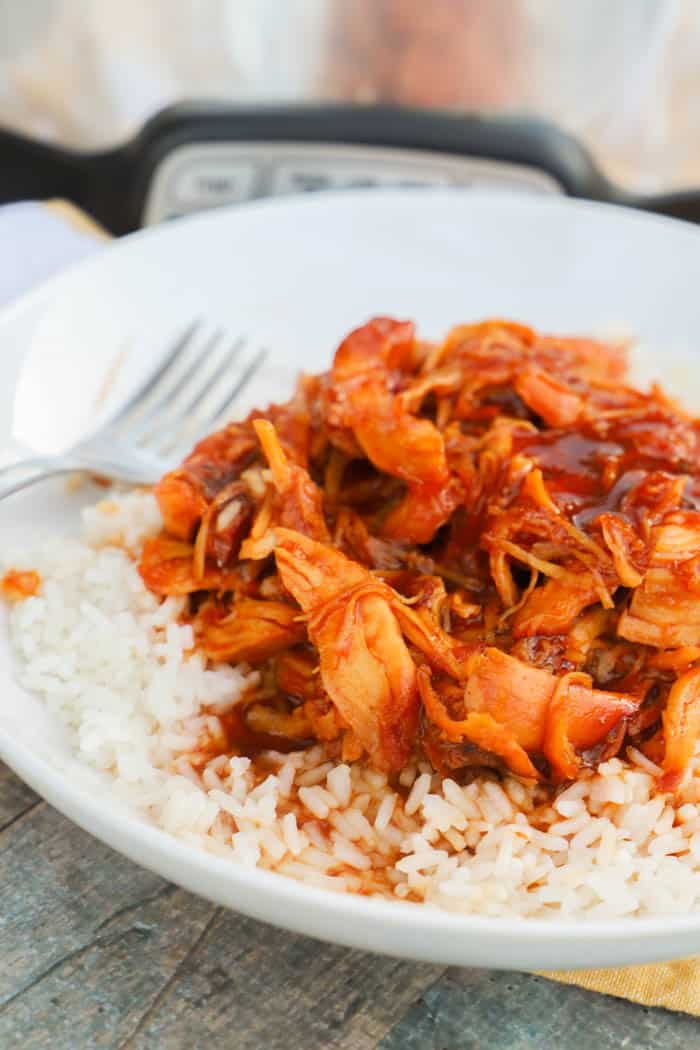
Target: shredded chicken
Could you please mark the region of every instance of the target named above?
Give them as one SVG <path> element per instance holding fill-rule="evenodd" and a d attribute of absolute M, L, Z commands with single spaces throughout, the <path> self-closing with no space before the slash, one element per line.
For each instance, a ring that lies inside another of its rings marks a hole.
<path fill-rule="evenodd" d="M 256 740 L 299 749 L 319 740 L 334 741 L 345 761 L 365 755 L 380 769 L 393 772 L 421 755 L 452 776 L 480 765 L 556 784 L 573 779 L 630 743 L 661 760 L 664 791 L 681 784 L 700 730 L 700 427 L 656 387 L 645 393 L 625 384 L 625 348 L 584 339 L 540 335 L 525 326 L 499 320 L 455 327 L 439 345 L 418 341 L 412 324 L 380 316 L 352 332 L 341 342 L 327 375 L 302 377 L 292 401 L 257 412 L 205 439 L 156 489 L 165 528 L 144 549 L 140 569 L 146 585 L 159 595 L 186 595 L 197 646 L 213 660 L 250 663 L 260 671 L 260 683 L 237 709 L 227 745 L 245 750 Z"/>

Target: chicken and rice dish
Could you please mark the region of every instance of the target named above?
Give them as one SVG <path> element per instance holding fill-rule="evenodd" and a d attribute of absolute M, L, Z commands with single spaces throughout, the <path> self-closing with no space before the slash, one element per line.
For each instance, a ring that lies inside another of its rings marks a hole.
<path fill-rule="evenodd" d="M 85 539 L 7 564 L 3 585 L 22 684 L 40 693 L 75 734 L 76 751 L 165 829 L 216 853 L 331 888 L 432 903 L 457 911 L 524 915 L 637 914 L 685 911 L 700 905 L 700 598 L 700 424 L 655 386 L 642 392 L 627 381 L 627 348 L 590 339 L 546 335 L 501 319 L 454 327 L 439 344 L 418 338 L 413 323 L 379 316 L 346 335 L 325 375 L 301 375 L 293 396 L 209 435 L 150 492 L 113 494 L 85 512 Z M 123 626 L 119 672 L 106 624 Z M 76 611 L 60 632 L 47 629 L 57 607 Z"/>

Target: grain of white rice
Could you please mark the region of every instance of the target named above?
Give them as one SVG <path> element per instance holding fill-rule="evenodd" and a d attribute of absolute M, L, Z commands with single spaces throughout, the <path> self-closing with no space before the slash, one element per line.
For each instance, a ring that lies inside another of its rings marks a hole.
<path fill-rule="evenodd" d="M 584 812 L 569 819 L 557 821 L 550 825 L 549 830 L 550 834 L 561 836 L 575 835 L 586 827 L 590 819 L 589 813 Z"/>
<path fill-rule="evenodd" d="M 216 754 L 204 763 L 196 756 L 205 742 L 221 736 L 219 717 L 238 701 L 251 676 L 248 670 L 209 664 L 193 647 L 192 627 L 179 622 L 185 603 L 180 597 L 160 601 L 144 589 L 134 563 L 144 539 L 161 525 L 154 499 L 145 492 L 110 497 L 84 513 L 84 540 L 55 540 L 34 551 L 4 554 L 5 567 L 37 569 L 43 579 L 40 594 L 14 606 L 9 616 L 19 682 L 41 695 L 52 716 L 65 726 L 79 760 L 110 777 L 113 791 L 155 823 L 189 844 L 248 867 L 262 866 L 322 888 L 424 902 L 455 912 L 539 917 L 677 914 L 700 908 L 700 754 L 695 757 L 690 777 L 676 798 L 657 793 L 658 767 L 633 747 L 548 799 L 543 789 L 507 776 L 500 784 L 490 774 L 465 785 L 437 776 L 424 761 L 410 763 L 394 781 L 361 763 L 339 763 L 331 747 L 320 744 L 289 756 L 271 752 L 252 764 L 249 758 Z"/>
<path fill-rule="evenodd" d="M 697 807 L 691 804 L 681 804 L 676 810 L 676 819 L 679 823 L 688 824 L 697 819 L 700 815 L 698 812 Z"/>
<path fill-rule="evenodd" d="M 384 773 L 367 767 L 364 772 L 364 780 L 370 790 L 376 792 L 386 787 L 388 780 L 388 776 Z"/>
<path fill-rule="evenodd" d="M 307 837 L 298 829 L 296 817 L 294 813 L 290 812 L 281 817 L 281 829 L 284 841 L 289 852 L 294 856 L 298 856 L 308 843 Z"/>
<path fill-rule="evenodd" d="M 306 835 L 309 840 L 312 847 L 323 852 L 327 846 L 327 838 L 316 820 L 308 820 L 304 825 Z"/>
<path fill-rule="evenodd" d="M 465 849 L 467 844 L 464 835 L 454 828 L 448 828 L 442 833 L 445 839 L 456 853 L 460 853 Z"/>
<path fill-rule="evenodd" d="M 325 762 L 318 766 L 309 768 L 297 775 L 297 784 L 301 786 L 310 787 L 322 783 L 333 769 L 333 763 L 329 762 Z"/>
<path fill-rule="evenodd" d="M 658 836 L 667 834 L 671 829 L 675 821 L 675 809 L 671 806 L 666 806 L 661 816 L 654 826 L 654 833 Z"/>
<path fill-rule="evenodd" d="M 310 787 L 303 786 L 299 788 L 298 795 L 300 800 L 307 810 L 319 819 L 324 819 L 328 817 L 330 811 L 330 807 L 327 801 L 327 796 L 331 795 L 318 786 Z"/>
<path fill-rule="evenodd" d="M 333 852 L 337 858 L 351 867 L 360 870 L 368 870 L 373 866 L 370 857 L 364 852 L 358 848 L 349 840 L 345 838 L 337 832 L 332 832 Z"/>
<path fill-rule="evenodd" d="M 361 792 L 353 797 L 353 809 L 363 817 L 369 806 L 371 801 L 371 796 L 365 792 Z"/>
<path fill-rule="evenodd" d="M 416 764 L 410 763 L 399 773 L 398 781 L 401 786 L 406 788 L 410 788 L 414 781 L 417 774 Z"/>
<path fill-rule="evenodd" d="M 561 796 L 554 802 L 554 809 L 565 818 L 572 818 L 580 815 L 586 812 L 586 808 L 582 799 L 567 799 Z"/>
<path fill-rule="evenodd" d="M 345 764 L 340 764 L 333 767 L 328 773 L 326 778 L 327 788 L 334 796 L 338 805 L 342 807 L 347 807 L 350 802 L 352 791 L 352 786 L 350 772 L 350 768 Z"/>
<path fill-rule="evenodd" d="M 377 832 L 383 832 L 387 827 L 391 819 L 396 804 L 397 798 L 396 793 L 390 792 L 382 799 L 375 818 L 374 827 Z"/>
<path fill-rule="evenodd" d="M 285 856 L 288 848 L 283 838 L 272 830 L 267 828 L 260 833 L 259 839 L 263 850 L 273 863 L 278 862 Z"/>
<path fill-rule="evenodd" d="M 628 758 L 639 767 L 655 777 L 661 775 L 662 771 L 661 767 L 646 757 L 639 749 L 629 746 L 627 749 Z"/>
<path fill-rule="evenodd" d="M 482 791 L 484 796 L 489 800 L 491 813 L 492 815 L 497 812 L 500 820 L 510 820 L 513 815 L 513 807 L 508 797 L 501 787 L 497 783 L 487 780 L 483 784 Z"/>
<path fill-rule="evenodd" d="M 404 811 L 407 816 L 413 815 L 421 806 L 430 788 L 431 778 L 430 773 L 422 773 L 414 782 L 405 804 Z"/>

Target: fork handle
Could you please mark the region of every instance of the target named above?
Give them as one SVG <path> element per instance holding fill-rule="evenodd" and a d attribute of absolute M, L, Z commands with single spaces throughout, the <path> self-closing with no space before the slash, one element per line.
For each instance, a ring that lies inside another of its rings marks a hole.
<path fill-rule="evenodd" d="M 33 472 L 56 463 L 56 457 L 40 456 L 35 457 L 23 458 L 13 460 L 0 467 L 0 486 L 10 475 L 16 475 L 20 472 L 24 472 L 28 471 Z"/>
<path fill-rule="evenodd" d="M 37 483 L 52 477 L 73 473 L 80 469 L 75 463 L 64 459 L 51 459 L 38 457 L 3 468 L 0 472 L 0 501 L 5 499 Z M 22 470 L 25 476 L 16 476 Z"/>
<path fill-rule="evenodd" d="M 36 457 L 11 463 L 0 469 L 0 501 L 13 495 L 35 484 L 52 477 L 74 473 L 86 473 L 114 481 L 137 485 L 153 485 L 163 472 L 163 464 L 155 464 L 148 461 L 126 464 L 110 457 L 108 453 L 87 455 L 76 449 L 66 456 L 54 457 Z"/>

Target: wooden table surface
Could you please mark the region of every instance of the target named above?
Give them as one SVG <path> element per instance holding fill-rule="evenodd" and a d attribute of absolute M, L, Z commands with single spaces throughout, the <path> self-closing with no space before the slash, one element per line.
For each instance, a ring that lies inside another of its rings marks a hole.
<path fill-rule="evenodd" d="M 323 944 L 233 914 L 185 892 L 128 861 L 71 824 L 0 764 L 0 1049 L 77 1050 L 94 1047 L 109 1050 L 248 1050 L 315 1050 L 321 1048 L 404 1050 L 565 1050 L 569 1047 L 614 1050 L 696 1050 L 700 1045 L 700 1022 L 688 1016 L 639 1006 L 523 974 L 449 968 L 408 963 Z"/>

